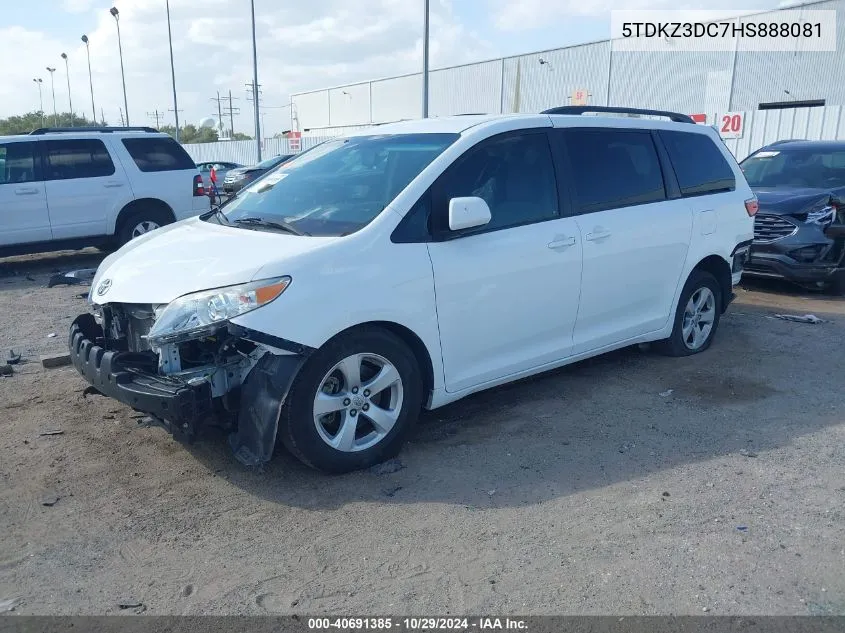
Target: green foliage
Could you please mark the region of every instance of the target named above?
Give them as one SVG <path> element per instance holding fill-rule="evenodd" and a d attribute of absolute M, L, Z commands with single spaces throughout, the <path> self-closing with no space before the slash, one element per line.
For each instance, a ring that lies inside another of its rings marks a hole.
<path fill-rule="evenodd" d="M 192 124 L 184 125 L 180 130 L 180 142 L 185 144 L 200 143 L 208 143 L 218 141 L 218 135 L 217 130 L 210 128 L 206 128 L 198 127 Z M 159 128 L 161 132 L 166 133 L 175 138 L 176 136 L 176 131 L 174 126 L 165 125 Z"/>
<path fill-rule="evenodd" d="M 21 115 L 0 119 L 0 135 L 27 134 L 38 128 L 45 127 L 77 127 L 99 125 L 106 125 L 105 122 L 92 121 L 86 118 L 68 113 L 59 113 L 56 118 L 53 115 L 36 111 Z"/>

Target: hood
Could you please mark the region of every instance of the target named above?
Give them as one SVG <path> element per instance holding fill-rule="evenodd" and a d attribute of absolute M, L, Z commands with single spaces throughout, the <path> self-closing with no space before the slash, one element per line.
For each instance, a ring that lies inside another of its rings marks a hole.
<path fill-rule="evenodd" d="M 759 212 L 774 215 L 795 215 L 809 212 L 823 207 L 829 204 L 831 200 L 836 200 L 840 197 L 830 190 L 811 188 L 799 188 L 779 187 L 777 188 L 753 188 L 759 203 Z"/>
<path fill-rule="evenodd" d="M 339 239 L 334 237 L 304 237 L 275 232 L 250 230 L 223 226 L 193 218 L 164 227 L 134 240 L 102 261 L 91 286 L 91 298 L 96 304 L 120 303 L 165 304 L 187 293 L 252 281 L 262 268 L 271 264 L 270 268 L 283 270 L 285 261 Z M 107 279 L 108 288 L 102 295 L 97 292 Z"/>
<path fill-rule="evenodd" d="M 243 174 L 258 170 L 258 168 L 254 167 L 241 167 L 239 168 L 235 168 L 231 169 L 226 172 L 226 178 L 233 177 L 239 174 Z"/>

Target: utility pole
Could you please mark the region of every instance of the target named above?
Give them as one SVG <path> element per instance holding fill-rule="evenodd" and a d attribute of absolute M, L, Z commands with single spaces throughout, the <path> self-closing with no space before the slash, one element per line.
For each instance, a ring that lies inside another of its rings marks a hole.
<path fill-rule="evenodd" d="M 229 105 L 230 127 L 230 138 L 234 137 L 234 114 L 240 114 L 240 110 L 238 107 L 236 112 L 232 105 L 233 99 L 232 94 L 230 89 L 228 96 Z"/>
<path fill-rule="evenodd" d="M 146 112 L 147 116 L 155 119 L 155 126 L 158 130 L 160 126 L 160 119 L 163 115 L 163 113 L 160 113 L 157 109 L 153 112 Z"/>
<path fill-rule="evenodd" d="M 175 139 L 178 143 L 180 139 L 179 123 L 177 97 L 175 79 L 175 70 L 173 54 L 170 14 L 169 0 L 166 0 L 166 8 L 168 31 L 168 36 L 170 55 L 171 74 L 173 94 L 173 111 L 175 115 Z"/>
<path fill-rule="evenodd" d="M 104 128 L 106 125 L 106 121 L 104 115 L 104 111 L 102 107 L 101 108 L 101 123 Z"/>
<path fill-rule="evenodd" d="M 223 135 L 223 123 L 222 104 L 222 100 L 220 96 L 220 92 L 217 91 L 217 98 L 211 98 L 211 100 L 216 102 L 218 111 L 217 113 L 218 129 L 218 133 L 221 138 Z"/>
<path fill-rule="evenodd" d="M 120 115 L 120 119 L 121 127 L 126 127 L 126 126 L 124 118 L 123 109 L 121 108 L 119 108 Z"/>
<path fill-rule="evenodd" d="M 429 0 L 424 0 L 424 9 L 425 13 L 424 18 L 423 53 L 422 90 L 422 118 L 428 118 L 429 104 L 429 99 L 428 95 L 429 91 Z"/>
<path fill-rule="evenodd" d="M 254 91 L 254 122 L 257 163 L 262 161 L 260 121 L 259 108 L 259 94 L 257 50 L 255 10 L 255 5 L 254 0 L 250 0 L 251 12 L 252 41 L 253 57 L 253 74 L 252 83 Z"/>

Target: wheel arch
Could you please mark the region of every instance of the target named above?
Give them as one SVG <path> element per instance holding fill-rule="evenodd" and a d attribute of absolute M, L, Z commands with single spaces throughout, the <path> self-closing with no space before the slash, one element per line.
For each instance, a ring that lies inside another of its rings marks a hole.
<path fill-rule="evenodd" d="M 125 205 L 118 214 L 115 220 L 115 224 L 112 228 L 112 234 L 117 236 L 127 218 L 131 216 L 135 212 L 146 209 L 153 209 L 165 212 L 170 218 L 171 222 L 176 222 L 176 217 L 174 211 L 167 203 L 159 198 L 140 198 L 132 201 Z"/>
<path fill-rule="evenodd" d="M 395 335 L 407 345 L 414 355 L 422 376 L 423 384 L 424 403 L 428 403 L 434 387 L 434 373 L 433 364 L 430 352 L 421 338 L 409 328 L 396 322 L 390 321 L 369 321 L 346 328 L 335 336 L 339 336 L 361 328 L 380 328 L 388 331 Z"/>
<path fill-rule="evenodd" d="M 690 275 L 697 270 L 708 272 L 714 276 L 719 284 L 722 293 L 721 310 L 722 314 L 726 311 L 732 292 L 732 277 L 730 264 L 722 257 L 715 254 L 711 254 L 697 263 L 695 267 L 691 270 Z"/>

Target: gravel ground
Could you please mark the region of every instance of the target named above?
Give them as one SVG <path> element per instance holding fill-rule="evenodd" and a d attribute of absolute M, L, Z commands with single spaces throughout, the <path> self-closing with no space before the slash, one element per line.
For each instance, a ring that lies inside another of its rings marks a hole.
<path fill-rule="evenodd" d="M 124 406 L 99 396 L 83 397 L 84 381 L 70 368 L 42 370 L 38 355 L 64 349 L 68 323 L 85 308 L 81 287 L 45 288 L 50 272 L 97 264 L 96 251 L 10 259 L 0 262 L 0 357 L 11 347 L 25 355 L 14 376 L 0 379 L 0 600 L 19 599 L 15 614 L 100 614 L 141 612 L 156 614 L 422 614 L 845 614 L 845 422 L 842 362 L 845 302 L 769 284 L 741 291 L 709 352 L 686 359 L 666 359 L 634 347 L 488 392 L 425 415 L 393 468 L 332 478 L 309 470 L 282 451 L 264 470 L 247 470 L 236 463 L 218 435 L 186 448 Z M 828 321 L 817 326 L 770 319 L 775 312 L 812 313 Z"/>

